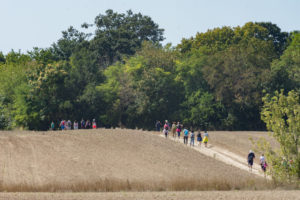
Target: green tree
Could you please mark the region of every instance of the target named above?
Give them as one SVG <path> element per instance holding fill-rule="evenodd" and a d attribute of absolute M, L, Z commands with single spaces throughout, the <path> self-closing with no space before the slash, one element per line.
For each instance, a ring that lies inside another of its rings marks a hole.
<path fill-rule="evenodd" d="M 294 91 L 290 91 L 286 97 L 282 90 L 281 93 L 276 92 L 274 96 L 266 95 L 263 99 L 264 104 L 261 115 L 262 119 L 266 124 L 269 131 L 271 131 L 271 135 L 279 142 L 280 146 L 280 151 L 273 151 L 269 146 L 267 149 L 267 159 L 272 166 L 271 171 L 273 178 L 283 181 L 288 178 L 291 182 L 295 177 L 298 182 L 300 179 L 300 157 L 299 150 L 300 128 L 300 102 L 299 95 Z"/>
<path fill-rule="evenodd" d="M 0 64 L 3 63 L 5 63 L 6 59 L 5 61 L 5 56 L 4 55 L 0 50 Z"/>
<path fill-rule="evenodd" d="M 220 101 L 225 105 L 227 112 L 234 116 L 239 121 L 236 121 L 232 124 L 234 129 L 262 129 L 263 126 L 259 118 L 259 110 L 261 103 L 262 91 L 267 83 L 268 79 L 270 64 L 274 55 L 273 47 L 271 43 L 254 38 L 248 38 L 236 45 L 233 45 L 225 50 L 217 53 L 209 57 L 208 64 L 203 69 L 204 76 L 210 87 L 214 92 L 216 99 Z"/>
<path fill-rule="evenodd" d="M 273 61 L 271 70 L 272 80 L 271 78 L 269 89 L 270 87 L 270 92 L 273 92 L 279 90 L 284 89 L 285 92 L 287 92 L 294 89 L 294 90 L 298 90 L 299 93 L 300 91 L 299 92 L 300 84 L 300 33 L 296 33 L 291 36 L 292 40 L 290 44 L 283 54 L 279 59 Z"/>
<path fill-rule="evenodd" d="M 47 130 L 51 121 L 53 120 L 57 122 L 61 119 L 67 119 L 67 117 L 72 117 L 73 106 L 71 103 L 71 92 L 65 83 L 68 74 L 67 72 L 69 67 L 67 63 L 62 62 L 44 65 L 38 65 L 33 68 L 27 76 L 26 81 L 16 87 L 15 91 L 13 107 L 13 114 L 15 121 L 15 126 L 20 127 L 27 128 L 31 130 Z"/>
<path fill-rule="evenodd" d="M 133 55 L 141 46 L 143 41 L 150 41 L 154 43 L 157 43 L 163 40 L 163 31 L 165 30 L 159 28 L 157 24 L 153 22 L 151 18 L 147 16 L 143 16 L 141 13 L 135 14 L 130 10 L 125 14 L 121 13 L 113 12 L 113 10 L 107 10 L 105 15 L 99 14 L 95 19 L 95 24 L 96 28 L 94 36 L 91 41 L 90 49 L 97 54 L 97 59 L 101 66 L 107 67 L 117 61 L 121 60 L 122 55 Z M 82 26 L 87 27 L 91 26 L 86 23 Z"/>
<path fill-rule="evenodd" d="M 184 85 L 191 85 L 190 89 L 186 91 L 189 96 L 194 96 L 190 91 L 196 91 L 202 86 L 209 85 L 199 93 L 204 94 L 205 91 L 214 95 L 215 101 L 220 103 L 220 105 L 224 105 L 224 109 L 220 115 L 223 126 L 218 127 L 233 129 L 263 129 L 264 125 L 260 119 L 260 108 L 262 104 L 262 90 L 268 88 L 268 84 L 270 80 L 270 66 L 272 61 L 277 58 L 285 48 L 287 43 L 287 34 L 281 31 L 275 24 L 267 23 L 254 23 L 250 22 L 241 27 L 228 27 L 216 28 L 203 33 L 197 33 L 196 37 L 188 40 L 184 39 L 181 44 L 176 47 L 183 58 L 182 64 L 183 68 L 182 72 L 178 73 L 182 75 L 187 74 Z M 189 82 L 194 83 L 199 84 L 190 84 Z M 198 80 L 193 78 L 195 76 Z"/>
<path fill-rule="evenodd" d="M 201 92 L 199 89 L 197 92 L 193 92 L 192 94 L 187 96 L 185 101 L 182 104 L 183 108 L 181 109 L 183 122 L 185 126 L 190 126 L 194 128 L 194 129 L 199 128 L 203 130 L 207 130 L 209 128 L 214 128 L 218 126 L 221 120 L 220 121 L 221 117 L 220 115 L 222 110 L 222 105 L 219 103 L 215 102 L 214 96 L 211 94 L 207 92 Z"/>
<path fill-rule="evenodd" d="M 28 55 L 30 55 L 31 59 L 34 60 L 39 63 L 44 65 L 58 61 L 58 59 L 54 52 L 53 53 L 53 49 L 49 48 L 44 49 L 36 47 L 34 47 L 32 51 L 28 51 Z"/>
<path fill-rule="evenodd" d="M 199 128 L 203 129 L 220 127 L 220 123 L 222 116 L 222 107 L 221 103 L 216 101 L 214 96 L 211 92 L 210 88 L 207 82 L 204 77 L 203 68 L 207 65 L 208 57 L 206 54 L 207 50 L 206 46 L 198 50 L 194 49 L 187 54 L 182 56 L 182 58 L 176 62 L 176 81 L 184 88 L 183 92 L 184 100 L 181 104 L 180 108 L 178 111 L 181 117 L 180 118 L 186 126 L 191 126 L 194 128 Z"/>
<path fill-rule="evenodd" d="M 254 23 L 257 24 L 267 29 L 268 33 L 267 35 L 259 39 L 261 39 L 271 41 L 273 42 L 276 53 L 278 57 L 282 55 L 283 52 L 286 48 L 288 44 L 289 33 L 285 32 L 282 32 L 280 28 L 275 24 L 273 24 L 270 22 L 258 22 Z"/>
<path fill-rule="evenodd" d="M 108 118 L 114 118 L 119 121 L 114 124 L 122 124 L 128 127 L 134 128 L 137 127 L 150 129 L 154 128 L 154 123 L 155 119 L 175 119 L 174 113 L 179 106 L 183 96 L 183 91 L 180 86 L 175 80 L 175 61 L 176 57 L 170 49 L 157 46 L 150 43 L 144 43 L 143 48 L 134 56 L 124 61 L 124 64 L 119 63 L 116 65 L 109 67 L 105 72 L 107 78 L 106 82 L 98 87 L 99 90 L 103 92 L 106 99 L 106 101 L 112 101 L 109 107 L 109 112 L 107 115 Z M 110 113 L 116 113 L 113 115 Z"/>
<path fill-rule="evenodd" d="M 19 52 L 10 51 L 6 56 L 6 62 L 0 65 L 0 107 L 2 107 L 0 114 L 1 116 L 1 129 L 13 128 L 12 127 L 14 123 L 14 118 L 12 113 L 13 109 L 14 99 L 15 101 L 16 88 L 24 83 L 26 83 L 28 72 L 35 66 L 28 55 L 22 54 Z"/>
<path fill-rule="evenodd" d="M 68 30 L 62 32 L 63 37 L 56 42 L 57 43 L 52 44 L 52 47 L 48 50 L 52 51 L 55 57 L 60 60 L 69 60 L 71 56 L 79 47 L 78 47 L 81 43 L 85 41 L 85 39 L 89 36 L 84 33 L 77 30 L 72 26 L 71 25 L 68 29 Z"/>

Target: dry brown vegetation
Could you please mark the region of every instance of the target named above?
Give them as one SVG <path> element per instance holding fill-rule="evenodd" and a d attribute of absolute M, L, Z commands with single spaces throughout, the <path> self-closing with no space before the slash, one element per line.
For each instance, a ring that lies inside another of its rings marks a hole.
<path fill-rule="evenodd" d="M 250 138 L 251 138 L 255 141 L 261 140 L 259 139 L 261 138 L 265 138 L 273 147 L 278 148 L 279 146 L 275 139 L 270 136 L 269 136 L 268 132 L 245 131 L 244 131 L 213 131 L 208 133 L 210 138 L 209 142 L 213 145 L 215 145 L 221 147 L 246 158 L 248 154 L 250 149 L 253 149 L 253 145 L 251 142 Z"/>
<path fill-rule="evenodd" d="M 186 146 L 163 138 L 148 132 L 133 130 L 124 130 L 99 129 L 95 130 L 87 130 L 56 132 L 0 132 L 0 164 L 1 168 L 0 181 L 0 190 L 10 192 L 24 191 L 41 192 L 51 192 L 72 191 L 76 192 L 93 191 L 175 191 L 198 190 L 221 190 L 244 189 L 262 189 L 273 188 L 272 184 L 263 179 L 252 175 L 239 169 L 205 156 Z"/>

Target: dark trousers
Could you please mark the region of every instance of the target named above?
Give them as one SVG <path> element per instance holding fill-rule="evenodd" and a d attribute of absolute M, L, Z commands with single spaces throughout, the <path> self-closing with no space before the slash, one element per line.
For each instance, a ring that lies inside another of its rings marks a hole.
<path fill-rule="evenodd" d="M 187 144 L 188 142 L 188 136 L 184 136 L 184 144 Z"/>

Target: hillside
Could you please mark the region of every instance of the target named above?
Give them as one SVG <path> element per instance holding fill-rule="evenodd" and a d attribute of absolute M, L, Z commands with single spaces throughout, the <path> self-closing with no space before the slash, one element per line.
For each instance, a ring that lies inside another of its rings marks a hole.
<path fill-rule="evenodd" d="M 0 132 L 0 162 L 1 172 L 0 177 L 2 190 L 16 191 L 25 190 L 52 191 L 68 189 L 71 184 L 72 190 L 81 191 L 89 191 L 91 186 L 100 181 L 105 181 L 113 184 L 118 183 L 123 190 L 122 184 L 126 182 L 129 189 L 140 190 L 148 190 L 170 189 L 178 190 L 195 188 L 210 189 L 225 189 L 250 187 L 258 183 L 263 183 L 263 179 L 257 178 L 246 172 L 204 155 L 180 143 L 168 140 L 148 132 L 133 130 L 123 130 L 99 129 L 91 130 L 45 132 Z M 75 185 L 81 185 L 80 188 L 74 189 Z"/>

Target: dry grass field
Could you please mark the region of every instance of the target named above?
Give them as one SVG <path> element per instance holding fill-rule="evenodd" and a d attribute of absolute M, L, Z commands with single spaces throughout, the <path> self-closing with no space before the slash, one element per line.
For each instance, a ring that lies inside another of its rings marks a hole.
<path fill-rule="evenodd" d="M 189 192 L 134 192 L 94 193 L 0 193 L 0 200 L 66 200 L 98 200 L 102 199 L 109 200 L 132 200 L 130 199 L 139 200 L 182 200 L 186 199 L 191 200 L 251 200 L 300 200 L 300 191 L 205 191 L 197 192 L 191 191 Z"/>
<path fill-rule="evenodd" d="M 100 191 L 175 191 L 198 190 L 222 190 L 245 189 L 267 189 L 273 187 L 266 180 L 202 154 L 180 143 L 165 139 L 149 132 L 119 129 L 98 129 L 91 130 L 44 132 L 0 132 L 0 191 L 15 192 L 64 192 L 69 191 L 73 192 Z M 214 133 L 210 133 L 211 141 L 213 142 Z"/>
<path fill-rule="evenodd" d="M 249 138 L 251 138 L 255 141 L 257 141 L 261 139 L 259 138 L 264 138 L 268 141 L 269 141 L 272 146 L 272 147 L 277 148 L 279 147 L 278 143 L 266 132 L 244 131 L 211 131 L 213 132 L 209 132 L 209 143 L 215 146 L 221 147 L 246 158 L 248 154 L 250 149 L 253 149 L 253 145 L 250 140 Z M 259 158 L 260 155 L 257 155 L 257 158 Z M 260 160 L 256 159 L 257 163 Z"/>

